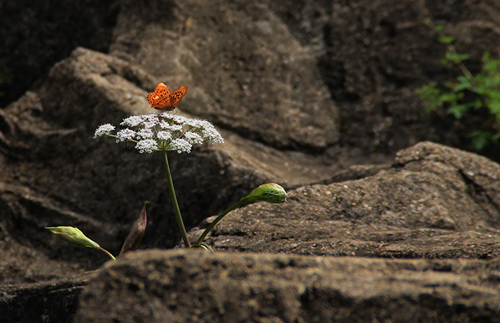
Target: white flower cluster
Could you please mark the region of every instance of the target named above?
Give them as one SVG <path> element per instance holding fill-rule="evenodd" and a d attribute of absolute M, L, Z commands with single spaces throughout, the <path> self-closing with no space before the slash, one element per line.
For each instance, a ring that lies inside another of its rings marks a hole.
<path fill-rule="evenodd" d="M 133 116 L 124 119 L 120 125 L 127 128 L 118 131 L 114 136 L 115 125 L 107 124 L 101 125 L 95 132 L 94 137 L 109 136 L 116 138 L 116 142 L 121 142 L 130 141 L 136 143 L 136 149 L 142 153 L 151 153 L 155 151 L 170 151 L 174 150 L 180 153 L 184 152 L 189 153 L 194 145 L 206 143 L 223 143 L 224 141 L 222 137 L 212 124 L 207 121 L 189 118 L 167 112 L 159 114 L 153 114 Z"/>

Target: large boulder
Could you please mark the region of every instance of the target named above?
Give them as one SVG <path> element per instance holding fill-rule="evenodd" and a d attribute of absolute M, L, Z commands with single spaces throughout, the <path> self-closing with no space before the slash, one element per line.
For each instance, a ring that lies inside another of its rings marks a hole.
<path fill-rule="evenodd" d="M 349 180 L 345 171 L 340 181 L 326 185 L 304 186 L 289 192 L 288 204 L 283 205 L 257 204 L 236 210 L 228 215 L 215 227 L 207 242 L 216 248 L 262 252 L 284 252 L 306 254 L 424 258 L 492 258 L 500 255 L 500 165 L 481 156 L 429 142 L 423 142 L 397 153 L 392 166 L 360 179 Z M 213 217 L 191 232 L 192 239 L 196 239 Z"/>
<path fill-rule="evenodd" d="M 500 322 L 499 260 L 396 260 L 341 257 L 316 257 L 291 255 L 210 253 L 204 251 L 182 250 L 167 251 L 152 250 L 133 253 L 115 263 L 109 263 L 92 278 L 82 295 L 79 308 L 74 323 L 108 322 L 352 322 Z"/>

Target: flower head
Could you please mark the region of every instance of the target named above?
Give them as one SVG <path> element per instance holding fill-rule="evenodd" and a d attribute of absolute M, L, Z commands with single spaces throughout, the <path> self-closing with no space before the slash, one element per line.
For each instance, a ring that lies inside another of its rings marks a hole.
<path fill-rule="evenodd" d="M 175 150 L 179 153 L 185 152 L 189 153 L 191 150 L 192 145 L 186 140 L 182 138 L 177 138 L 179 139 L 175 139 L 170 142 L 170 147 L 174 150 Z"/>
<path fill-rule="evenodd" d="M 142 116 L 138 115 L 140 116 L 131 116 L 124 119 L 120 125 L 124 126 L 135 127 L 140 125 L 143 120 Z"/>
<path fill-rule="evenodd" d="M 158 145 L 156 141 L 151 139 L 144 139 L 146 140 L 142 140 L 138 141 L 135 147 L 140 153 L 151 153 L 157 150 L 158 150 Z"/>
<path fill-rule="evenodd" d="M 115 126 L 114 126 L 110 124 L 106 124 L 99 126 L 96 130 L 94 136 L 94 138 L 100 137 L 105 135 L 109 135 L 114 129 L 115 131 Z"/>
<path fill-rule="evenodd" d="M 123 129 L 117 132 L 116 137 L 116 141 L 118 142 L 122 142 L 128 140 L 133 140 L 136 135 L 136 132 L 130 129 L 126 128 L 127 129 Z"/>
<path fill-rule="evenodd" d="M 166 112 L 159 114 L 152 114 L 133 116 L 127 117 L 119 124 L 125 128 L 118 131 L 116 135 L 110 134 L 116 128 L 109 124 L 102 125 L 95 132 L 94 138 L 100 137 L 105 135 L 115 137 L 117 142 L 121 142 L 128 141 L 136 143 L 136 149 L 142 153 L 151 153 L 155 151 L 177 151 L 179 154 L 184 152 L 188 153 L 192 150 L 192 146 L 207 143 L 211 144 L 224 142 L 222 137 L 212 124 L 207 121 L 190 118 Z"/>

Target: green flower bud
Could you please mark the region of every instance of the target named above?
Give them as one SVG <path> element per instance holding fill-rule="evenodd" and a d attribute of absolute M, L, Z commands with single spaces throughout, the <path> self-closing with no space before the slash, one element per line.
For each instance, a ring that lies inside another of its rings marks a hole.
<path fill-rule="evenodd" d="M 275 183 L 270 183 L 261 185 L 252 191 L 244 200 L 251 202 L 256 201 L 263 201 L 271 203 L 282 203 L 286 202 L 287 194 L 283 187 Z"/>
<path fill-rule="evenodd" d="M 70 243 L 86 247 L 91 248 L 99 249 L 100 247 L 97 243 L 91 240 L 82 233 L 78 228 L 69 226 L 61 226 L 57 227 L 45 227 L 57 236 L 62 239 Z"/>
<path fill-rule="evenodd" d="M 58 227 L 45 227 L 45 229 L 49 230 L 53 233 L 58 237 L 70 243 L 81 246 L 100 250 L 108 255 L 110 258 L 115 259 L 113 255 L 108 252 L 108 251 L 101 247 L 95 242 L 84 235 L 82 231 L 75 227 L 67 226 L 60 226 Z"/>

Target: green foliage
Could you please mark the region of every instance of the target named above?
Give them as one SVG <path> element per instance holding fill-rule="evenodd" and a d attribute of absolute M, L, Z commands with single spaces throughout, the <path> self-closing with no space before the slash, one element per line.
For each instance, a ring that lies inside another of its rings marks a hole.
<path fill-rule="evenodd" d="M 474 75 L 466 68 L 463 62 L 471 57 L 467 54 L 461 54 L 457 53 L 453 44 L 454 38 L 448 36 L 443 33 L 444 25 L 437 25 L 428 19 L 426 23 L 439 33 L 439 42 L 447 45 L 447 50 L 442 60 L 443 65 L 453 67 L 458 66 L 462 74 L 455 79 L 438 86 L 435 82 L 419 87 L 416 91 L 420 98 L 426 102 L 426 108 L 429 113 L 438 108 L 445 108 L 447 113 L 452 114 L 455 118 L 460 120 L 465 116 L 471 116 L 470 111 L 482 109 L 487 112 L 487 117 L 480 120 L 483 125 L 485 130 L 474 131 L 469 134 L 472 139 L 474 146 L 478 151 L 482 150 L 485 146 L 491 143 L 497 143 L 500 139 L 500 60 L 491 58 L 487 51 L 482 58 L 482 68 L 480 72 Z"/>

